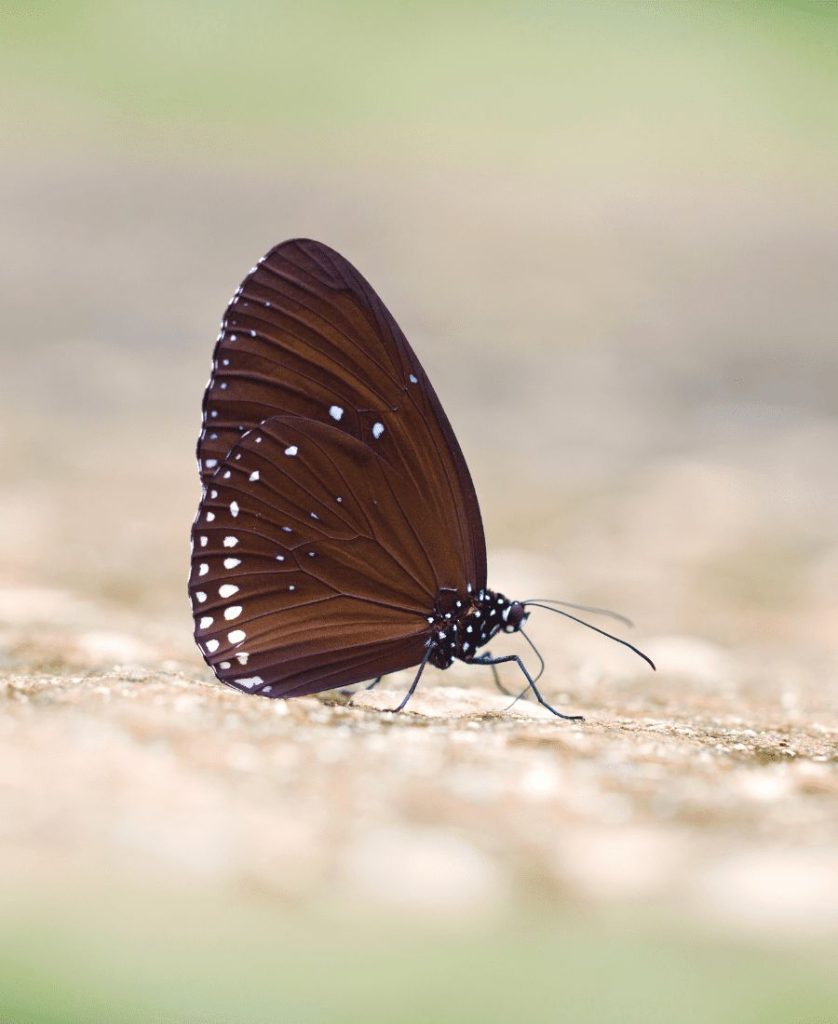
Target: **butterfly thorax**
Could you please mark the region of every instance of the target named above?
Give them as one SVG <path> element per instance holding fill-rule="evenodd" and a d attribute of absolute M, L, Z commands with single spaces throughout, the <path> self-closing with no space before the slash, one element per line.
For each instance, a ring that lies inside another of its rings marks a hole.
<path fill-rule="evenodd" d="M 516 632 L 527 616 L 520 602 L 510 600 L 503 594 L 486 589 L 476 593 L 468 594 L 465 599 L 449 592 L 441 592 L 437 600 L 434 614 L 427 619 L 431 625 L 430 642 L 431 646 L 430 663 L 439 668 L 448 668 L 455 659 L 472 662 L 478 650 L 500 632 Z"/>

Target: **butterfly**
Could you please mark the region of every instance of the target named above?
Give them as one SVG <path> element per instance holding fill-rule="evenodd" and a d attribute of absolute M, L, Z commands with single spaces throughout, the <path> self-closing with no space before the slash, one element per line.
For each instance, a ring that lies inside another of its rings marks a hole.
<path fill-rule="evenodd" d="M 197 457 L 203 492 L 193 528 L 189 589 L 198 648 L 219 680 L 241 691 L 282 699 L 340 688 L 417 666 L 413 682 L 397 710 L 404 708 L 427 665 L 446 670 L 455 660 L 491 666 L 514 661 L 536 699 L 560 718 L 580 718 L 561 714 L 544 699 L 532 674 L 518 654 L 494 658 L 483 648 L 500 633 L 521 633 L 535 650 L 523 628 L 534 605 L 558 612 L 557 602 L 512 600 L 488 587 L 485 538 L 477 497 L 463 453 L 434 389 L 404 334 L 375 291 L 347 260 L 321 242 L 296 238 L 273 247 L 250 271 L 228 304 L 214 351 L 212 373 L 205 393 Z M 562 610 L 563 614 L 645 655 L 626 642 Z"/>

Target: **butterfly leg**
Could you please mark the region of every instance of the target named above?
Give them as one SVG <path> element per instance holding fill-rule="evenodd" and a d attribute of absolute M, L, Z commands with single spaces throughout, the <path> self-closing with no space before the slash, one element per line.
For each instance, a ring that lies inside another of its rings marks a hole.
<path fill-rule="evenodd" d="M 432 648 L 429 646 L 426 650 L 415 677 L 405 696 L 396 708 L 390 709 L 391 713 L 398 713 L 404 708 L 413 694 L 418 684 L 422 674 L 431 654 Z"/>
<path fill-rule="evenodd" d="M 473 659 L 472 663 L 477 664 L 483 664 L 491 667 L 494 681 L 497 689 L 506 696 L 512 697 L 513 695 L 501 682 L 496 663 L 493 659 L 490 651 L 486 651 Z"/>
<path fill-rule="evenodd" d="M 567 715 L 560 712 L 554 708 L 544 699 L 537 686 L 535 681 L 528 671 L 520 657 L 517 655 L 508 655 L 488 660 L 487 658 L 474 660 L 483 664 L 496 665 L 515 661 L 527 680 L 529 687 L 540 704 L 556 716 L 566 720 L 575 721 L 584 721 L 584 717 L 577 715 Z"/>
<path fill-rule="evenodd" d="M 379 675 L 363 688 L 366 690 L 370 690 L 377 686 L 383 677 L 384 676 Z M 346 689 L 342 689 L 339 691 L 341 695 L 350 697 L 350 705 L 351 703 L 351 698 L 360 690 Z"/>

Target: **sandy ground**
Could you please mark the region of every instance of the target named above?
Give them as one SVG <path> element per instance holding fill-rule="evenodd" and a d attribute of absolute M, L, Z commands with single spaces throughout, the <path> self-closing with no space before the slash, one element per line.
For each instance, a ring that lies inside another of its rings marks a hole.
<path fill-rule="evenodd" d="M 585 724 L 558 722 L 541 708 L 520 702 L 512 710 L 481 669 L 431 673 L 404 714 L 390 715 L 409 679 L 396 677 L 385 689 L 284 702 L 246 697 L 206 681 L 206 673 L 155 653 L 148 640 L 129 631 L 97 631 L 95 611 L 58 592 L 28 595 L 70 621 L 50 656 L 64 663 L 35 673 L 19 664 L 3 673 L 0 753 L 4 880 L 35 887 L 60 860 L 62 875 L 136 880 L 138 868 L 151 884 L 211 885 L 222 890 L 253 886 L 284 901 L 330 900 L 458 918 L 529 906 L 642 906 L 734 932 L 829 936 L 838 919 L 838 718 L 830 708 L 783 707 L 731 669 L 730 658 L 707 644 L 663 638 L 646 646 L 663 664 L 659 678 L 624 665 L 620 681 L 598 669 L 595 654 L 571 667 L 563 693 L 546 684 L 562 709 L 586 712 Z M 6 635 L 20 662 L 32 659 L 32 649 Z"/>

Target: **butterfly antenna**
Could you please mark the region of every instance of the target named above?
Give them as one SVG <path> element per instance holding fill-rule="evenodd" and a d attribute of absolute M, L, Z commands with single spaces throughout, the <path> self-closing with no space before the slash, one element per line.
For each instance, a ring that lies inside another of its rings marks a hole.
<path fill-rule="evenodd" d="M 543 658 L 536 646 L 529 636 L 521 629 L 517 630 L 524 638 L 534 652 L 540 664 L 540 668 L 534 679 L 535 683 L 540 679 L 545 669 L 545 663 Z"/>
<path fill-rule="evenodd" d="M 552 611 L 580 624 L 628 648 L 641 658 L 654 670 L 657 670 L 654 662 L 645 654 L 631 643 L 608 632 L 580 618 L 558 608 L 552 607 L 538 601 L 527 601 L 523 603 L 525 607 L 532 606 Z"/>
<path fill-rule="evenodd" d="M 526 604 L 536 602 L 546 605 L 557 605 L 590 614 L 594 614 L 610 618 L 623 624 L 632 629 L 635 624 L 631 619 L 613 610 L 552 599 L 535 598 L 522 603 Z"/>

